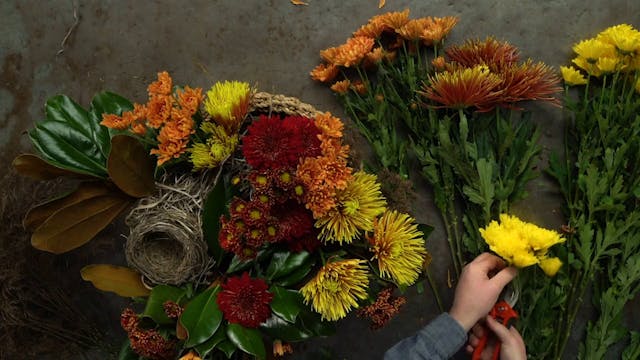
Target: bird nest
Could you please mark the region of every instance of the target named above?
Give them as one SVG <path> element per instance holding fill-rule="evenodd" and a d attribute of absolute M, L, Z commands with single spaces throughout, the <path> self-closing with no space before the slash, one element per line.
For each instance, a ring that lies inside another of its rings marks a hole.
<path fill-rule="evenodd" d="M 140 272 L 152 284 L 163 284 L 178 285 L 188 282 L 199 282 L 206 277 L 206 273 L 214 264 L 207 251 L 208 247 L 203 235 L 202 226 L 202 210 L 207 195 L 220 178 L 221 169 L 215 175 L 210 172 L 205 172 L 198 174 L 166 174 L 157 185 L 156 194 L 141 199 L 127 216 L 126 222 L 130 229 L 125 248 L 125 253 L 128 264 Z M 317 112 L 313 106 L 302 102 L 296 98 L 260 92 L 253 95 L 249 109 L 255 113 L 278 113 L 313 117 Z"/>

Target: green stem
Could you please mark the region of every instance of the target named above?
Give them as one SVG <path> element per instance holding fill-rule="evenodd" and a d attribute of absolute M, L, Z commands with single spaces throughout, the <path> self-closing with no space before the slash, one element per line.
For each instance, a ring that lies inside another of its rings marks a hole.
<path fill-rule="evenodd" d="M 426 272 L 427 279 L 432 290 L 433 294 L 435 298 L 440 312 L 444 312 L 445 311 L 440 297 L 439 294 L 438 289 L 429 269 L 427 269 Z"/>

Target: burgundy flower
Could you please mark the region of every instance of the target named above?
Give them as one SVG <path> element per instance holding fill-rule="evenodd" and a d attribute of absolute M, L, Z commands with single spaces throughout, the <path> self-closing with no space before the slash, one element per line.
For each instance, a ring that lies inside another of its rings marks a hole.
<path fill-rule="evenodd" d="M 248 328 L 256 328 L 268 319 L 271 313 L 269 305 L 274 295 L 267 291 L 268 285 L 261 279 L 252 279 L 245 271 L 242 276 L 229 278 L 226 283 L 222 285 L 222 290 L 218 295 L 217 302 L 226 320 L 232 323 L 237 323 Z"/>

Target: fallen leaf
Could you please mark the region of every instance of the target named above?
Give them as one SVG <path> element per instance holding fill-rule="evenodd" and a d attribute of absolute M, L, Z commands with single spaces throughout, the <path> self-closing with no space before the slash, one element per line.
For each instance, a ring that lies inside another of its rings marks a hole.
<path fill-rule="evenodd" d="M 32 245 L 37 249 L 57 254 L 69 251 L 85 244 L 109 224 L 123 211 L 128 207 L 132 199 L 121 195 L 110 194 L 87 199 L 61 209 L 50 216 L 36 229 L 31 238 Z"/>
<path fill-rule="evenodd" d="M 106 195 L 113 191 L 106 186 L 104 182 L 98 181 L 92 182 L 81 182 L 77 189 L 72 192 L 33 207 L 28 211 L 23 220 L 23 227 L 30 232 L 34 231 L 52 215 L 56 212 L 64 208 L 90 198 Z"/>
<path fill-rule="evenodd" d="M 112 292 L 124 297 L 136 297 L 147 296 L 151 293 L 143 284 L 141 280 L 141 275 L 136 271 L 130 268 L 105 264 L 92 264 L 81 269 L 81 276 L 83 280 L 92 282 L 95 287 L 100 290 Z"/>
<path fill-rule="evenodd" d="M 386 2 L 386 0 L 380 0 L 379 3 L 379 4 L 378 8 L 380 9 L 384 7 Z"/>
<path fill-rule="evenodd" d="M 153 174 L 155 165 L 153 160 L 148 154 L 143 145 L 136 139 L 130 136 L 124 135 L 116 135 L 111 140 L 111 150 L 107 162 L 107 170 L 110 177 L 116 186 L 128 195 L 138 198 L 144 197 L 152 194 L 155 186 Z"/>
<path fill-rule="evenodd" d="M 178 321 L 176 324 L 176 336 L 179 340 L 183 340 L 187 339 L 188 335 L 187 331 L 182 324 Z"/>
<path fill-rule="evenodd" d="M 56 167 L 50 164 L 38 156 L 31 154 L 21 154 L 14 159 L 12 163 L 13 166 L 20 175 L 26 176 L 38 180 L 48 180 L 63 176 L 75 178 L 94 178 L 94 177 L 87 175 Z"/>
<path fill-rule="evenodd" d="M 308 3 L 300 0 L 291 0 L 291 3 L 294 5 L 308 5 Z"/>

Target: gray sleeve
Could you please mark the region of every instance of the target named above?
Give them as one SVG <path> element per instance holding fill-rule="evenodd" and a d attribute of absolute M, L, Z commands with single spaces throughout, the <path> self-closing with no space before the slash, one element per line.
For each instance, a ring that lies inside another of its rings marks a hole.
<path fill-rule="evenodd" d="M 454 355 L 465 343 L 467 339 L 467 335 L 461 325 L 447 313 L 443 313 L 413 336 L 402 340 L 387 351 L 384 357 L 385 360 L 407 359 L 448 359 Z"/>

